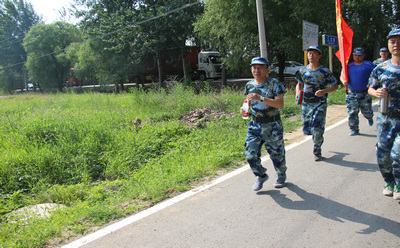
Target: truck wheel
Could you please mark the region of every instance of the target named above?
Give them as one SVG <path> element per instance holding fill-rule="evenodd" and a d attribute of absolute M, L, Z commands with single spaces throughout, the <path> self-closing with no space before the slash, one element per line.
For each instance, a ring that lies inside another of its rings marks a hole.
<path fill-rule="evenodd" d="M 198 76 L 196 72 L 191 72 L 190 75 L 190 77 L 192 81 L 196 80 Z"/>
<path fill-rule="evenodd" d="M 201 72 L 200 75 L 200 81 L 206 81 L 206 76 L 205 72 Z"/>

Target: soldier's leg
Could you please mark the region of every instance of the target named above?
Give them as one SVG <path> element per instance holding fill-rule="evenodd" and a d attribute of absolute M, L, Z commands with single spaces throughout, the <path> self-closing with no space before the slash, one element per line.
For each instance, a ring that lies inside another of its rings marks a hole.
<path fill-rule="evenodd" d="M 261 158 L 261 148 L 263 144 L 262 138 L 261 135 L 261 124 L 256 123 L 252 121 L 250 121 L 248 129 L 248 132 L 245 144 L 245 156 L 248 163 L 252 171 L 256 176 L 260 176 L 264 175 L 267 169 L 262 166 L 260 156 Z"/>
<path fill-rule="evenodd" d="M 370 95 L 366 94 L 360 99 L 360 106 L 361 112 L 366 119 L 368 120 L 372 120 L 374 115 L 372 107 L 372 98 Z"/>
<path fill-rule="evenodd" d="M 355 132 L 356 133 L 360 132 L 359 131 L 359 116 L 358 118 L 359 110 L 359 105 L 357 99 L 357 94 L 355 93 L 348 93 L 346 96 L 346 100 L 347 112 L 349 115 L 348 119 L 348 123 L 350 130 Z"/>
<path fill-rule="evenodd" d="M 283 126 L 281 121 L 278 121 L 271 123 L 270 128 L 267 132 L 263 132 L 263 136 L 265 143 L 266 150 L 269 154 L 277 175 L 279 177 L 286 177 L 286 173 L 287 167 L 286 168 L 285 149 L 283 135 Z"/>
<path fill-rule="evenodd" d="M 324 141 L 324 139 L 323 135 L 325 130 L 326 117 L 327 107 L 327 103 L 325 102 L 321 102 L 315 112 L 313 124 L 313 135 L 314 147 L 313 154 L 317 156 L 321 156 L 322 152 L 321 148 Z"/>
<path fill-rule="evenodd" d="M 392 129 L 392 125 L 389 119 L 385 116 L 379 115 L 377 119 L 377 143 L 376 145 L 377 149 L 376 153 L 378 165 L 383 178 L 386 183 L 391 183 L 394 181 L 393 168 L 393 161 L 391 158 L 391 154 L 393 139 L 391 136 Z"/>
<path fill-rule="evenodd" d="M 303 128 L 303 133 L 306 135 L 312 135 L 312 128 L 313 114 L 314 108 L 313 110 L 313 105 L 308 103 L 304 103 L 302 106 L 302 110 Z"/>
<path fill-rule="evenodd" d="M 395 136 L 394 139 L 392 148 L 391 153 L 391 158 L 393 162 L 392 164 L 393 170 L 393 174 L 395 178 L 395 181 L 397 185 L 400 185 L 400 120 L 397 120 L 396 123 L 393 134 Z"/>

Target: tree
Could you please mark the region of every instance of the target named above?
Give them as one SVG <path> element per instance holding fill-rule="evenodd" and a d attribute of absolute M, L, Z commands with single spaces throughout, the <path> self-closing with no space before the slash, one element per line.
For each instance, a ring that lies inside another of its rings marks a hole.
<path fill-rule="evenodd" d="M 27 58 L 27 55 L 23 47 L 22 42 L 25 36 L 31 28 L 33 26 L 40 22 L 40 19 L 33 9 L 31 4 L 27 3 L 23 0 L 0 0 L 0 65 L 3 69 L 0 75 L 0 88 L 4 91 L 10 93 L 17 88 L 23 89 L 27 87 L 27 72 L 24 64 Z"/>
<path fill-rule="evenodd" d="M 93 51 L 97 56 L 96 76 L 102 83 L 115 84 L 115 91 L 118 92 L 120 87 L 123 88 L 123 83 L 127 81 L 129 72 L 131 57 L 131 43 L 136 35 L 128 36 L 127 28 L 135 21 L 131 17 L 136 15 L 136 1 L 122 0 L 112 1 L 104 0 L 98 1 L 80 1 L 81 10 L 76 11 L 76 16 L 82 19 L 80 26 L 82 30 L 88 38 L 93 39 L 90 43 L 87 51 Z"/>
<path fill-rule="evenodd" d="M 248 63 L 251 57 L 259 56 L 260 52 L 259 43 L 257 17 L 255 2 L 254 0 L 239 0 L 234 2 L 225 0 L 208 0 L 206 3 L 205 13 L 195 25 L 196 30 L 201 38 L 209 42 L 214 46 L 225 52 L 226 56 L 224 62 L 230 71 L 236 72 L 240 75 L 249 73 Z M 282 66 L 287 59 L 301 61 L 303 57 L 302 46 L 302 21 L 306 20 L 311 22 L 318 23 L 322 32 L 327 31 L 332 33 L 335 29 L 335 7 L 332 1 L 324 0 L 318 1 L 298 0 L 300 1 L 284 0 L 269 0 L 263 2 L 264 16 L 268 55 L 270 62 L 276 59 Z M 324 12 L 319 10 L 324 8 Z"/>
<path fill-rule="evenodd" d="M 147 56 L 150 54 L 154 54 L 157 62 L 158 70 L 159 86 L 162 86 L 163 73 L 162 72 L 161 61 L 171 57 L 170 62 L 175 63 L 181 60 L 183 64 L 185 81 L 189 81 L 189 75 L 188 71 L 185 71 L 186 65 L 185 61 L 187 49 L 186 48 L 186 44 L 187 40 L 194 37 L 193 29 L 193 24 L 196 19 L 203 11 L 203 6 L 195 1 L 180 0 L 180 1 L 173 0 L 171 1 L 144 1 L 147 3 L 140 6 L 139 10 L 141 14 L 147 18 L 161 17 L 141 25 L 140 30 L 142 43 L 135 43 L 141 47 L 139 49 L 144 53 L 140 56 Z M 186 4 L 195 3 L 183 10 L 175 11 L 185 5 Z M 164 14 L 170 12 L 173 11 L 173 14 Z"/>
<path fill-rule="evenodd" d="M 28 56 L 27 63 L 30 79 L 37 83 L 41 89 L 55 89 L 62 91 L 64 84 L 67 79 L 71 64 L 66 56 L 65 49 L 74 42 L 81 41 L 81 33 L 76 27 L 71 24 L 63 22 L 57 22 L 50 24 L 39 24 L 35 26 L 29 31 L 24 40 L 23 44 Z"/>
<path fill-rule="evenodd" d="M 203 41 L 207 42 L 225 54 L 224 63 L 231 73 L 238 75 L 249 74 L 248 63 L 252 57 L 260 55 L 255 0 L 239 0 L 235 1 L 221 0 L 206 0 L 205 12 L 195 24 L 195 29 Z M 323 34 L 336 35 L 335 2 L 331 0 L 312 1 L 308 0 L 263 0 L 263 7 L 268 55 L 270 62 L 277 60 L 282 66 L 286 60 L 293 60 L 302 61 L 304 56 L 302 45 L 302 24 L 303 20 L 311 22 L 319 25 L 319 37 Z M 380 38 L 384 38 L 388 28 L 399 24 L 398 0 L 351 0 L 342 2 L 346 20 L 355 32 L 354 43 L 366 47 L 371 47 L 372 55 L 372 47 Z M 322 64 L 328 64 L 328 56 L 323 56 Z M 323 53 L 327 55 L 327 48 L 322 46 Z M 341 66 L 335 59 L 336 67 Z M 284 79 L 281 71 L 280 80 Z M 283 71 L 283 66 L 279 67 Z"/>
<path fill-rule="evenodd" d="M 95 73 L 99 70 L 98 61 L 100 60 L 100 56 L 92 49 L 89 42 L 86 42 L 82 44 L 71 44 L 72 48 L 66 50 L 66 55 L 70 62 L 71 62 L 71 66 L 75 69 L 77 77 L 84 80 L 86 84 L 97 84 L 99 81 L 99 75 Z"/>
<path fill-rule="evenodd" d="M 260 53 L 257 51 L 258 45 L 258 32 L 256 10 L 255 1 L 241 0 L 236 1 L 216 0 L 207 0 L 204 13 L 195 24 L 195 30 L 204 44 L 209 44 L 211 49 L 220 51 L 226 68 L 234 75 L 239 75 L 248 74 L 249 70 L 248 62 L 248 58 Z M 246 68 L 244 73 L 242 68 Z"/>
<path fill-rule="evenodd" d="M 95 2 L 87 1 L 83 1 L 86 6 L 87 11 L 81 11 L 76 14 L 84 19 L 81 25 L 82 29 L 91 37 L 101 37 L 96 40 L 91 47 L 108 60 L 103 60 L 102 68 L 109 71 L 113 75 L 107 78 L 119 83 L 126 81 L 127 74 L 140 74 L 143 70 L 143 62 L 151 55 L 158 66 L 158 71 L 159 85 L 161 86 L 163 76 L 161 62 L 164 56 L 170 56 L 175 58 L 182 57 L 181 53 L 176 54 L 176 49 L 170 48 L 177 48 L 184 52 L 185 43 L 188 38 L 193 37 L 193 28 L 192 24 L 196 18 L 194 17 L 202 11 L 201 5 L 195 4 L 191 7 L 184 10 L 176 11 L 172 14 L 164 14 L 179 8 L 188 2 L 196 3 L 196 1 L 178 0 L 180 1 L 156 1 L 152 0 L 138 1 L 127 1 L 122 0 L 110 3 L 108 0 L 102 0 Z M 173 49 L 175 54 L 169 54 Z"/>
<path fill-rule="evenodd" d="M 400 24 L 399 19 L 396 19 L 398 16 L 397 10 L 399 1 L 385 0 L 360 0 L 358 1 L 349 1 L 343 2 L 342 8 L 344 13 L 346 13 L 346 21 L 352 29 L 354 33 L 353 38 L 353 47 L 364 47 L 366 50 L 366 59 L 371 61 L 379 57 L 379 49 L 383 46 L 387 46 L 387 41 L 386 37 L 391 28 Z"/>

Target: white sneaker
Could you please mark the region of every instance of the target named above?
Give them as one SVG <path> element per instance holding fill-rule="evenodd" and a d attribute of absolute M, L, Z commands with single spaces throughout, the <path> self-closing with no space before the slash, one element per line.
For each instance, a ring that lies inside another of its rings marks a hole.
<path fill-rule="evenodd" d="M 395 185 L 393 191 L 393 198 L 396 200 L 400 200 L 400 185 Z"/>
<path fill-rule="evenodd" d="M 386 196 L 393 196 L 393 192 L 394 186 L 393 181 L 392 183 L 388 183 L 385 185 L 382 193 Z"/>

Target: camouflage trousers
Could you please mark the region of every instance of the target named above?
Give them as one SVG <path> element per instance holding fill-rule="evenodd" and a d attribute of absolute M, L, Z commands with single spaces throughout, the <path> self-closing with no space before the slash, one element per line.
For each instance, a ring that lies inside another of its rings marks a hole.
<path fill-rule="evenodd" d="M 385 182 L 388 183 L 395 181 L 397 185 L 400 185 L 400 119 L 392 118 L 386 116 L 379 113 L 377 120 L 377 145 L 376 143 L 377 150 L 376 154 L 378 163 L 380 170 Z"/>
<path fill-rule="evenodd" d="M 245 145 L 245 156 L 247 160 L 254 175 L 259 176 L 263 176 L 267 169 L 261 165 L 261 149 L 264 144 L 272 162 L 277 175 L 280 176 L 285 176 L 287 168 L 286 166 L 285 151 L 283 135 L 283 128 L 281 120 L 272 122 L 268 123 L 259 123 L 252 121 L 249 122 L 248 131 L 246 140 Z"/>
<path fill-rule="evenodd" d="M 349 92 L 346 96 L 347 113 L 349 114 L 348 123 L 349 126 L 351 131 L 359 132 L 359 114 L 360 110 L 364 117 L 368 120 L 372 120 L 373 118 L 372 101 L 372 97 L 367 93 L 359 93 Z"/>
<path fill-rule="evenodd" d="M 307 103 L 303 102 L 302 107 L 303 129 L 303 133 L 306 135 L 312 135 L 314 144 L 313 155 L 321 155 L 322 151 L 321 147 L 324 141 L 323 135 L 325 131 L 326 116 L 327 108 L 327 102 L 325 101 L 314 103 Z"/>

